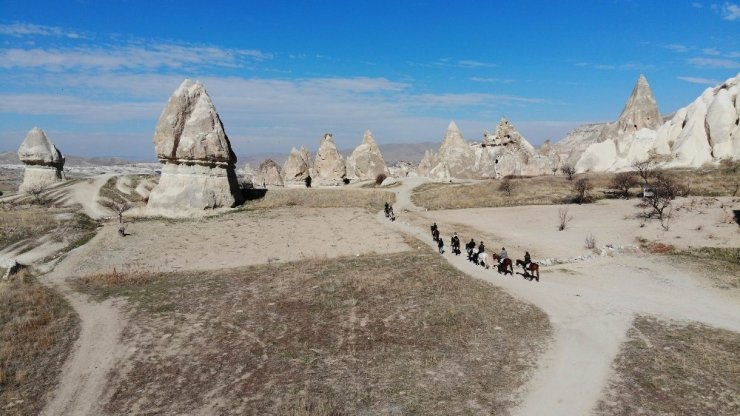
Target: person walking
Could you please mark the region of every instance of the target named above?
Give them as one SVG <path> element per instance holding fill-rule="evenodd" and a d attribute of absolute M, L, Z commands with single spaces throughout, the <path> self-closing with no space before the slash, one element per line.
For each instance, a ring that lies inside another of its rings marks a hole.
<path fill-rule="evenodd" d="M 443 254 L 444 252 L 444 243 L 442 238 L 438 238 L 437 240 L 438 244 L 439 254 Z"/>

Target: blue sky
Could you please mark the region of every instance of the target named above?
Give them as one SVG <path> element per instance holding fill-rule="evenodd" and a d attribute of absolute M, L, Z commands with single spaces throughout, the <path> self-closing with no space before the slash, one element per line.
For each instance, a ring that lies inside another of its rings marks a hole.
<path fill-rule="evenodd" d="M 286 152 L 294 145 L 315 148 L 324 132 L 332 132 L 340 148 L 356 147 L 366 129 L 372 130 L 380 143 L 440 141 L 450 120 L 456 120 L 467 140 L 478 140 L 505 115 L 535 146 L 547 139 L 558 140 L 579 123 L 616 120 L 640 73 L 647 75 L 663 114 L 687 105 L 706 88 L 740 73 L 740 4 L 734 2 L 680 1 L 365 1 L 274 1 L 209 2 L 169 1 L 0 1 L 0 150 L 15 150 L 32 126 L 41 126 L 64 153 L 80 155 L 114 155 L 135 158 L 153 158 L 152 136 L 158 117 L 171 93 L 185 77 L 203 80 L 219 112 L 236 153 Z"/>

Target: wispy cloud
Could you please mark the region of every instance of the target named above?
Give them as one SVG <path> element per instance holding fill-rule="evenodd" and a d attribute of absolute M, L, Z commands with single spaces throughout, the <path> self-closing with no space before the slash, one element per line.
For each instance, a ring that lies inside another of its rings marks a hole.
<path fill-rule="evenodd" d="M 181 68 L 191 66 L 239 67 L 248 62 L 270 59 L 272 55 L 256 50 L 225 49 L 213 46 L 195 46 L 159 43 L 148 45 L 137 45 L 131 44 L 120 46 L 97 47 L 55 48 L 45 49 L 41 48 L 27 49 L 14 48 L 8 49 L 0 49 L 0 68 L 41 68 L 49 70 L 90 69 L 113 70 L 121 69 L 142 70 L 150 70 L 160 68 Z"/>
<path fill-rule="evenodd" d="M 499 78 L 485 77 L 470 77 L 469 79 L 472 81 L 482 83 L 500 83 L 509 84 L 514 82 L 514 80 L 510 79 Z"/>
<path fill-rule="evenodd" d="M 688 60 L 691 65 L 698 67 L 715 68 L 732 69 L 736 69 L 740 68 L 740 62 L 731 59 L 711 58 L 696 57 Z"/>
<path fill-rule="evenodd" d="M 411 66 L 428 67 L 426 68 L 437 67 L 447 67 L 467 69 L 490 68 L 498 67 L 498 64 L 494 63 L 468 59 L 459 60 L 450 58 L 442 58 L 430 63 L 422 63 L 407 61 L 406 63 Z"/>
<path fill-rule="evenodd" d="M 666 44 L 668 45 L 663 45 L 664 48 L 680 53 L 685 53 L 692 49 L 685 45 L 681 44 Z"/>
<path fill-rule="evenodd" d="M 702 51 L 705 55 L 717 56 L 722 54 L 721 53 L 718 49 L 714 48 L 706 48 L 702 49 Z"/>
<path fill-rule="evenodd" d="M 730 21 L 740 21 L 740 5 L 728 2 L 725 2 L 721 8 L 721 14 L 723 19 Z"/>
<path fill-rule="evenodd" d="M 678 75 L 677 79 L 680 80 L 690 83 L 704 85 L 716 85 L 720 83 L 718 80 L 703 78 L 699 77 L 679 76 Z"/>
<path fill-rule="evenodd" d="M 609 70 L 632 71 L 643 71 L 648 72 L 656 70 L 656 66 L 652 64 L 634 63 L 612 64 L 595 63 L 585 62 L 578 62 L 574 65 L 579 67 L 596 69 L 601 70 Z"/>
<path fill-rule="evenodd" d="M 90 35 L 82 32 L 69 30 L 58 27 L 41 25 L 26 23 L 15 23 L 11 24 L 0 24 L 0 35 L 16 37 L 42 36 L 63 37 L 73 39 L 89 38 Z"/>

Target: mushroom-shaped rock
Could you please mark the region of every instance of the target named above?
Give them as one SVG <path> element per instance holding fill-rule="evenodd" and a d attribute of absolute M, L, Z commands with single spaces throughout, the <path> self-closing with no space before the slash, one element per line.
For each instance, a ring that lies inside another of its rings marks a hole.
<path fill-rule="evenodd" d="M 51 141 L 43 130 L 35 126 L 26 136 L 18 151 L 19 160 L 25 164 L 24 178 L 19 190 L 22 192 L 28 192 L 37 189 L 42 189 L 55 184 L 64 180 L 63 167 L 65 160 L 62 154 Z"/>
<path fill-rule="evenodd" d="M 378 146 L 374 139 L 373 135 L 369 130 L 364 133 L 363 141 L 352 153 L 347 159 L 347 178 L 363 180 L 375 179 L 382 174 L 387 175 L 388 171 L 385 162 Z"/>
<path fill-rule="evenodd" d="M 255 174 L 253 185 L 260 187 L 275 186 L 283 186 L 284 184 L 281 173 L 280 167 L 271 159 L 266 159 L 260 164 L 259 169 Z"/>
<path fill-rule="evenodd" d="M 203 85 L 199 82 L 186 79 L 175 91 L 162 112 L 155 131 L 154 142 L 156 154 L 162 165 L 162 176 L 158 184 L 151 192 L 149 196 L 148 208 L 165 215 L 180 215 L 192 210 L 200 210 L 234 206 L 242 200 L 235 171 L 236 158 L 215 107 Z"/>

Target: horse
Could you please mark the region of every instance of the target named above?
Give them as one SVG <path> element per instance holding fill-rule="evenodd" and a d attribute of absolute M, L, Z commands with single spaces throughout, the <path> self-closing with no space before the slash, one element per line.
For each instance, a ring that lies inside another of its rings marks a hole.
<path fill-rule="evenodd" d="M 440 237 L 439 238 L 439 233 L 438 229 L 435 228 L 432 232 L 433 239 L 436 243 L 438 241 Z"/>
<path fill-rule="evenodd" d="M 504 275 L 509 274 L 513 275 L 513 267 L 511 259 L 507 257 L 506 259 L 501 260 L 500 256 L 494 253 L 492 258 L 498 262 L 499 262 L 497 270 L 499 274 L 503 273 Z"/>
<path fill-rule="evenodd" d="M 483 253 L 479 253 L 477 257 L 477 264 L 485 268 L 485 269 L 489 269 L 490 265 L 488 261 L 488 253 L 484 252 Z"/>
<path fill-rule="evenodd" d="M 516 262 L 517 267 L 521 265 L 525 273 L 524 277 L 526 278 L 529 277 L 529 280 L 536 279 L 537 282 L 539 282 L 539 265 L 535 263 L 531 262 L 526 266 L 524 260 L 517 259 Z"/>

